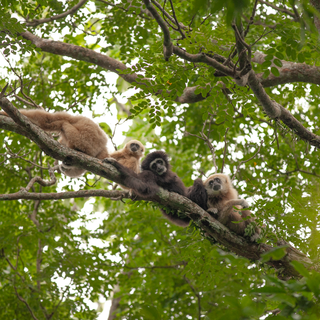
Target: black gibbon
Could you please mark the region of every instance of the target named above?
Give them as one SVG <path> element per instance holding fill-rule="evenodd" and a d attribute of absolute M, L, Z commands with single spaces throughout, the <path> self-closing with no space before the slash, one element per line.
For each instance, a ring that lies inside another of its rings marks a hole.
<path fill-rule="evenodd" d="M 131 169 L 132 170 L 136 173 L 140 173 L 140 158 L 143 156 L 145 149 L 143 145 L 140 141 L 136 140 L 132 140 L 127 143 L 126 144 L 123 149 L 114 152 L 110 154 L 110 157 L 115 159 L 118 162 L 124 166 Z"/>
<path fill-rule="evenodd" d="M 99 159 L 103 159 L 109 156 L 106 144 L 108 139 L 104 131 L 94 122 L 90 119 L 86 117 L 78 115 L 71 115 L 65 112 L 60 112 L 50 113 L 43 110 L 26 110 L 19 110 L 21 114 L 27 116 L 31 121 L 42 129 L 48 132 L 56 132 L 60 135 L 58 140 L 61 144 L 70 148 L 84 153 L 88 155 Z M 87 170 L 71 165 L 70 159 L 66 158 L 60 166 L 61 171 L 66 175 L 72 178 L 80 177 Z M 0 112 L 0 115 L 4 115 L 9 116 L 4 112 Z"/>
<path fill-rule="evenodd" d="M 141 165 L 142 172 L 138 175 L 142 180 L 148 184 L 152 182 L 166 190 L 170 192 L 175 192 L 186 197 L 187 193 L 187 189 L 179 177 L 171 170 L 171 166 L 169 163 L 168 157 L 166 153 L 162 151 L 154 151 L 156 152 L 149 153 L 143 161 Z M 166 218 L 173 223 L 179 226 L 184 227 L 188 226 L 191 219 L 186 216 L 179 216 L 177 210 L 169 209 L 172 212 L 168 213 L 161 209 L 161 211 Z"/>
<path fill-rule="evenodd" d="M 139 194 L 145 196 L 150 196 L 150 197 L 158 192 L 159 186 L 171 192 L 175 192 L 186 197 L 187 189 L 177 174 L 171 171 L 171 167 L 169 163 L 167 154 L 162 151 L 156 151 L 147 155 L 141 165 L 142 173 L 137 174 L 128 168 L 125 167 L 111 158 L 105 159 L 103 161 L 111 164 L 117 168 L 126 184 L 128 188 L 132 189 Z M 179 226 L 185 227 L 189 225 L 190 219 L 191 218 L 179 216 L 176 210 L 172 209 L 170 213 L 166 213 L 161 208 L 161 211 L 165 217 L 173 223 Z"/>
<path fill-rule="evenodd" d="M 218 173 L 211 176 L 203 183 L 207 193 L 207 200 L 208 212 L 220 222 L 239 235 L 244 236 L 246 227 L 255 219 L 253 218 L 243 221 L 240 220 L 251 215 L 249 210 L 242 211 L 234 210 L 234 206 L 240 209 L 250 207 L 246 200 L 238 198 L 238 193 L 234 188 L 228 175 Z M 254 234 L 250 238 L 252 242 L 259 239 L 260 229 L 256 228 Z M 240 221 L 242 222 L 234 223 L 231 221 Z"/>
<path fill-rule="evenodd" d="M 208 198 L 206 189 L 201 178 L 199 178 L 195 180 L 193 186 L 189 187 L 187 193 L 187 197 L 192 201 L 198 205 L 203 209 L 206 211 L 207 211 L 208 207 L 207 202 Z"/>

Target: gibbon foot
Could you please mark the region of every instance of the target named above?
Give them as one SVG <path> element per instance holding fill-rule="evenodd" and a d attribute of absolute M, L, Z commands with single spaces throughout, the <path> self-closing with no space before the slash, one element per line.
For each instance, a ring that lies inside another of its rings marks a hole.
<path fill-rule="evenodd" d="M 101 161 L 104 163 L 110 164 L 113 165 L 117 163 L 118 163 L 115 159 L 111 158 L 105 158 Z"/>
<path fill-rule="evenodd" d="M 218 209 L 213 207 L 214 208 L 209 208 L 207 211 L 213 218 L 218 219 Z"/>

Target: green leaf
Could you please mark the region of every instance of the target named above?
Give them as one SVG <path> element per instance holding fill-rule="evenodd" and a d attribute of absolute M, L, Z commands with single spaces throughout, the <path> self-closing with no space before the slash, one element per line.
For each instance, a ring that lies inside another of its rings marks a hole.
<path fill-rule="evenodd" d="M 282 62 L 278 59 L 274 59 L 273 63 L 277 66 L 280 67 L 282 67 Z"/>
<path fill-rule="evenodd" d="M 302 276 L 307 277 L 309 276 L 309 272 L 302 263 L 301 263 L 297 261 L 292 261 L 291 264 Z"/>
<path fill-rule="evenodd" d="M 303 53 L 301 51 L 298 55 L 298 60 L 301 64 L 302 63 L 305 61 L 305 57 Z"/>
<path fill-rule="evenodd" d="M 281 246 L 274 248 L 267 252 L 261 255 L 261 262 L 266 262 L 270 260 L 279 260 L 283 258 L 285 256 L 286 252 L 286 246 Z"/>
<path fill-rule="evenodd" d="M 280 74 L 279 70 L 275 67 L 271 67 L 271 70 L 272 74 L 276 76 L 276 77 L 280 76 Z"/>

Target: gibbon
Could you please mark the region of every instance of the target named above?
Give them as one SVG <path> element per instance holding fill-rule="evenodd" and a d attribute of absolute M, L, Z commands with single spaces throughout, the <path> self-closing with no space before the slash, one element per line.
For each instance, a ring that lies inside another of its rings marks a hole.
<path fill-rule="evenodd" d="M 110 157 L 113 158 L 122 165 L 132 170 L 137 174 L 141 171 L 140 168 L 140 159 L 143 155 L 145 149 L 143 145 L 140 141 L 136 140 L 132 140 L 127 143 L 126 144 L 123 149 L 114 152 L 110 154 Z M 122 185 L 120 185 L 121 188 L 125 190 L 130 190 L 131 193 L 131 189 L 126 187 Z"/>
<path fill-rule="evenodd" d="M 156 152 L 149 153 L 143 161 L 141 165 L 142 171 L 139 176 L 143 181 L 149 184 L 154 183 L 159 186 L 171 192 L 175 192 L 186 197 L 187 193 L 187 189 L 180 178 L 171 170 L 171 166 L 169 163 L 168 156 L 165 152 L 161 151 L 154 151 Z M 162 209 L 160 209 L 163 215 L 170 221 L 176 225 L 183 227 L 188 226 L 191 219 L 189 217 L 178 214 L 177 210 L 169 208 L 170 212 L 166 212 Z"/>
<path fill-rule="evenodd" d="M 136 140 L 132 140 L 127 143 L 126 144 L 123 149 L 114 152 L 110 154 L 110 157 L 113 158 L 121 164 L 126 167 L 131 169 L 132 170 L 136 173 L 140 173 L 140 159 L 143 155 L 145 149 L 143 145 L 140 141 Z"/>
<path fill-rule="evenodd" d="M 19 110 L 21 114 L 26 116 L 35 124 L 45 131 L 50 132 L 57 132 L 60 136 L 58 140 L 61 144 L 70 148 L 84 153 L 90 156 L 102 159 L 109 157 L 109 153 L 106 146 L 107 142 L 107 136 L 103 130 L 94 122 L 90 119 L 86 117 L 78 115 L 71 115 L 65 112 L 59 112 L 51 113 L 41 110 L 26 110 Z M 72 178 L 80 177 L 86 170 L 76 166 L 71 165 L 70 159 L 66 158 L 60 166 L 61 171 L 66 175 Z M 0 112 L 0 115 L 9 116 L 4 112 Z"/>
<path fill-rule="evenodd" d="M 159 186 L 171 192 L 175 192 L 186 197 L 187 189 L 177 174 L 171 171 L 171 167 L 166 153 L 162 151 L 156 151 L 147 155 L 141 164 L 142 172 L 138 174 L 120 164 L 111 158 L 104 159 L 103 162 L 109 163 L 116 167 L 121 174 L 128 188 L 132 189 L 136 192 L 141 195 L 150 197 L 156 194 L 159 190 Z M 190 218 L 183 216 L 179 216 L 177 210 L 171 209 L 169 207 L 170 213 L 166 213 L 164 210 L 160 209 L 164 216 L 173 223 L 179 226 L 185 227 L 189 225 Z"/>
<path fill-rule="evenodd" d="M 250 218 L 244 221 L 241 220 L 251 215 L 249 210 L 242 211 L 234 210 L 234 206 L 240 209 L 250 207 L 246 200 L 242 199 L 238 199 L 238 194 L 232 185 L 230 178 L 224 174 L 213 174 L 203 183 L 207 194 L 207 200 L 208 212 L 220 222 L 239 235 L 244 236 L 246 227 L 252 222 L 254 221 L 254 218 Z M 256 228 L 254 234 L 250 238 L 251 242 L 259 239 L 260 229 Z M 231 221 L 241 221 L 238 223 L 234 223 Z"/>

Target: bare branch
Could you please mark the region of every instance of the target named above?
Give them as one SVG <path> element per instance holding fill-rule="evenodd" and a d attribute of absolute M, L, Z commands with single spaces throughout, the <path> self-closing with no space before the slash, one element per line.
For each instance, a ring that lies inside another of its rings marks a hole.
<path fill-rule="evenodd" d="M 246 30 L 244 32 L 244 38 L 246 37 L 249 31 L 250 27 L 250 25 L 252 25 L 254 21 L 254 18 L 256 13 L 256 9 L 258 1 L 259 0 L 255 0 L 254 6 L 252 12 L 251 16 L 248 23 Z"/>
<path fill-rule="evenodd" d="M 165 22 L 154 7 L 150 1 L 151 0 L 143 0 L 143 1 L 146 6 L 146 7 L 151 13 L 155 19 L 162 30 L 164 38 L 163 42 L 163 46 L 164 56 L 165 60 L 168 61 L 173 52 L 173 45 L 171 41 L 170 34 L 170 32 Z"/>
<path fill-rule="evenodd" d="M 141 198 L 134 194 L 130 195 L 128 191 L 110 190 L 84 190 L 56 193 L 43 193 L 27 192 L 25 188 L 22 188 L 19 192 L 7 194 L 0 194 L 0 201 L 11 200 L 18 200 L 22 199 L 29 200 L 58 200 L 76 198 L 101 197 L 109 198 L 112 200 L 119 200 L 120 198 L 125 199 L 140 200 Z"/>
<path fill-rule="evenodd" d="M 173 0 L 169 0 L 171 7 L 173 15 L 175 22 L 176 26 L 177 24 L 178 30 L 180 33 L 182 37 L 182 39 L 186 38 L 185 34 L 184 33 L 181 29 L 180 25 L 177 19 L 174 8 L 172 1 Z"/>
<path fill-rule="evenodd" d="M 170 14 L 166 12 L 160 4 L 155 0 L 151 0 L 152 2 L 163 14 L 168 19 L 173 23 L 176 24 L 177 26 L 177 27 L 185 30 L 189 30 L 191 28 L 187 26 L 186 26 L 181 23 L 178 23 L 178 26 L 177 23 L 177 22 Z"/>
<path fill-rule="evenodd" d="M 267 1 L 261 0 L 259 0 L 259 2 L 268 6 L 280 12 L 282 12 L 292 17 L 295 21 L 299 21 L 300 18 L 298 14 L 298 16 L 294 13 L 292 12 L 283 5 L 283 8 L 278 7 L 275 5 Z"/>
<path fill-rule="evenodd" d="M 53 21 L 61 19 L 66 17 L 66 16 L 74 14 L 77 11 L 89 0 L 80 0 L 78 4 L 63 13 L 47 18 L 41 19 L 35 19 L 31 21 L 26 21 L 26 26 L 38 26 L 38 25 Z"/>
<path fill-rule="evenodd" d="M 33 186 L 36 182 L 42 186 L 45 186 L 43 187 L 54 185 L 56 182 L 56 178 L 54 174 L 54 171 L 60 166 L 56 166 L 52 168 L 51 169 L 48 163 L 48 168 L 51 179 L 52 180 L 46 181 L 41 178 L 42 177 L 37 176 L 31 179 L 31 180 L 26 187 L 27 188 L 21 188 L 28 192 Z"/>
<path fill-rule="evenodd" d="M 18 298 L 21 301 L 26 305 L 31 315 L 34 320 L 38 320 L 34 313 L 33 312 L 30 306 L 25 299 L 24 299 L 18 294 L 16 286 L 14 285 L 15 294 Z"/>

